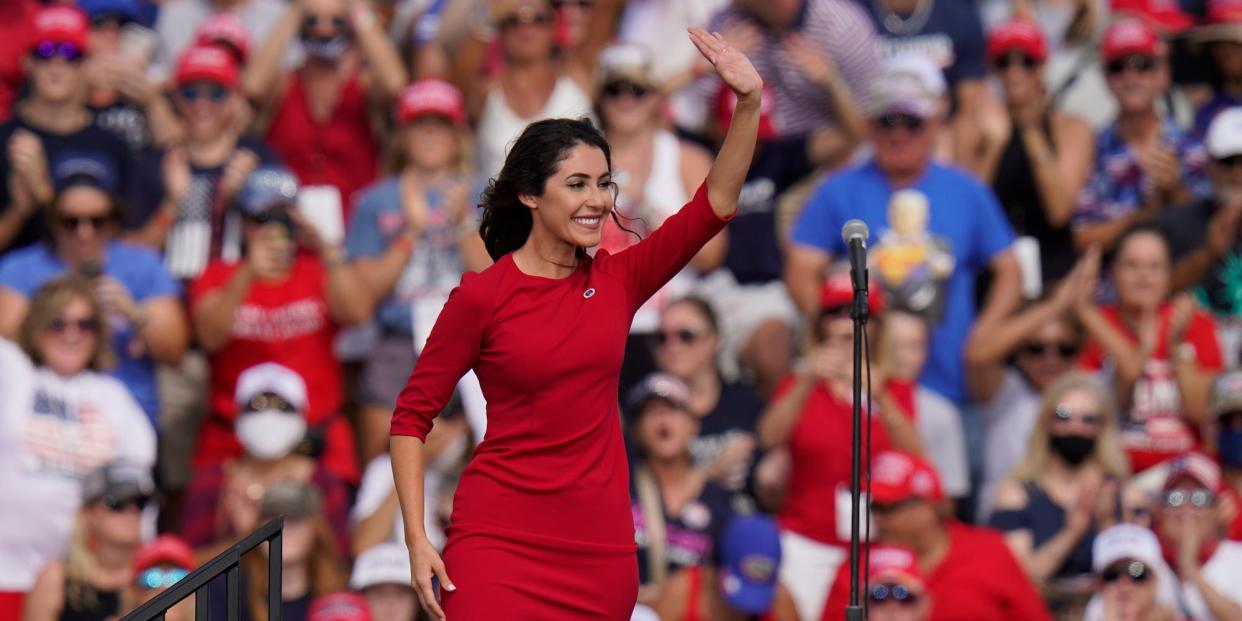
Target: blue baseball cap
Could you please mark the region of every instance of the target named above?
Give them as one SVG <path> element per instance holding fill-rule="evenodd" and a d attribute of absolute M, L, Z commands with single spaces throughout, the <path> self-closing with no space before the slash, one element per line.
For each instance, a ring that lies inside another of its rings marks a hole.
<path fill-rule="evenodd" d="M 781 554 L 779 526 L 769 517 L 758 514 L 735 517 L 726 527 L 721 544 L 721 590 L 728 606 L 734 610 L 749 614 L 761 614 L 769 611 L 776 595 Z"/>
<path fill-rule="evenodd" d="M 118 177 L 112 160 L 97 153 L 83 152 L 66 154 L 52 163 L 51 174 L 55 189 L 59 192 L 75 186 L 91 186 L 110 194 L 115 194 L 119 191 Z"/>
<path fill-rule="evenodd" d="M 243 214 L 251 216 L 256 216 L 276 206 L 293 204 L 296 200 L 298 192 L 298 183 L 293 174 L 284 168 L 276 166 L 261 166 L 250 173 L 239 192 L 236 200 Z"/>
<path fill-rule="evenodd" d="M 140 21 L 142 14 L 142 8 L 137 0 L 77 0 L 77 6 L 92 18 L 108 15 L 116 15 L 131 21 Z"/>

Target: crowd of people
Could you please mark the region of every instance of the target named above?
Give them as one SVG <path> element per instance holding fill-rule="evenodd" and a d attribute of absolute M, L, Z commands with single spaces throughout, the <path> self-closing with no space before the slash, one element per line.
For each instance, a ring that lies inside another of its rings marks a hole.
<path fill-rule="evenodd" d="M 641 585 L 633 620 L 840 620 L 849 601 L 853 295 L 840 228 L 855 217 L 869 224 L 868 525 L 859 596 L 874 620 L 1242 621 L 1242 1 L 1228 0 L 10 0 L 0 6 L 0 484 L 12 497 L 0 512 L 0 619 L 114 619 L 142 604 L 274 516 L 284 515 L 282 612 L 289 621 L 421 620 L 387 443 L 394 405 L 451 290 L 495 259 L 480 237 L 479 199 L 525 125 L 549 117 L 590 118 L 610 142 L 614 209 L 599 248 L 616 255 L 647 236 L 696 194 L 730 123 L 736 101 L 682 34 L 693 25 L 716 31 L 751 60 L 765 81 L 759 143 L 732 222 L 638 310 L 628 338 L 619 392 Z M 444 546 L 456 482 L 487 435 L 486 396 L 469 372 L 425 438 L 425 530 L 433 546 Z M 242 559 L 242 619 L 266 619 L 266 548 Z M 193 617 L 189 600 L 167 618 Z"/>

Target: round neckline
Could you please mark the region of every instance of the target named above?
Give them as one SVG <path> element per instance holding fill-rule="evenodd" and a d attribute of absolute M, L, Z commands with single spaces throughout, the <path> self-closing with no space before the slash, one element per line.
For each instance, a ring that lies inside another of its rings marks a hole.
<path fill-rule="evenodd" d="M 567 282 L 579 273 L 583 268 L 586 263 L 586 257 L 580 259 L 579 263 L 569 275 L 559 278 L 542 276 L 529 274 L 523 271 L 517 264 L 512 253 L 505 255 L 515 271 L 525 278 L 543 282 L 556 283 Z"/>

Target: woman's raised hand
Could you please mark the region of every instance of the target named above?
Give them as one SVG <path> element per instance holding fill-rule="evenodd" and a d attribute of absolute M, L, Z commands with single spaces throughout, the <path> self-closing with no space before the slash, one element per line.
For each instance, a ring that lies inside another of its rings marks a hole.
<path fill-rule="evenodd" d="M 700 28 L 689 28 L 689 38 L 706 60 L 712 64 L 720 78 L 736 95 L 740 101 L 752 99 L 757 102 L 763 88 L 763 81 L 758 72 L 743 53 L 731 45 L 718 33 L 710 33 Z"/>

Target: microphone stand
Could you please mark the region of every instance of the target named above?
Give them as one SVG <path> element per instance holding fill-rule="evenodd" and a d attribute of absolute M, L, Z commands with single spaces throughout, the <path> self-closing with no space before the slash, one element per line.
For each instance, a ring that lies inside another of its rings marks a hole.
<path fill-rule="evenodd" d="M 853 323 L 852 442 L 851 499 L 850 575 L 850 591 L 849 602 L 845 612 L 845 621 L 863 621 L 864 617 L 859 596 L 860 553 L 861 466 L 862 392 L 863 334 L 868 317 L 868 279 L 864 268 L 864 276 L 861 282 L 854 281 L 854 296 L 851 312 Z"/>

